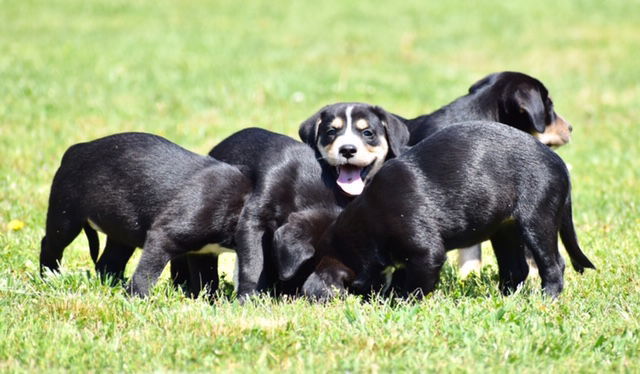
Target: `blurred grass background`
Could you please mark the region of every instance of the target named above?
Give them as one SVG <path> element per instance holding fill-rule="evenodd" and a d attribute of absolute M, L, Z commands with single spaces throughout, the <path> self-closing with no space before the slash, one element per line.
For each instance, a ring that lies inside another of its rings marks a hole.
<path fill-rule="evenodd" d="M 401 2 L 326 1 L 316 4 L 300 1 L 156 1 L 0 1 L 0 322 L 0 371 L 65 370 L 77 371 L 230 370 L 388 371 L 392 370 L 499 371 L 638 371 L 639 328 L 640 154 L 638 146 L 640 99 L 640 1 L 596 0 L 516 2 L 493 1 Z M 462 283 L 450 267 L 438 292 L 421 304 L 364 304 L 354 298 L 324 306 L 261 300 L 245 308 L 224 300 L 212 307 L 201 301 L 189 301 L 162 285 L 150 301 L 128 300 L 120 290 L 102 286 L 83 274 L 92 267 L 84 238 L 78 239 L 65 253 L 65 274 L 46 284 L 37 278 L 39 242 L 43 234 L 49 186 L 63 152 L 71 144 L 122 131 L 145 131 L 159 134 L 202 154 L 230 133 L 247 126 L 261 126 L 297 137 L 297 125 L 325 104 L 338 101 L 367 101 L 408 117 L 430 112 L 466 93 L 471 84 L 489 73 L 504 70 L 522 71 L 543 80 L 553 96 L 557 111 L 574 125 L 574 142 L 558 151 L 572 167 L 575 219 L 583 249 L 600 269 L 580 277 L 567 270 L 567 290 L 560 301 L 550 304 L 535 293 L 504 299 L 495 292 L 495 268 L 488 267 L 479 278 Z M 22 229 L 9 222 L 24 222 Z"/>

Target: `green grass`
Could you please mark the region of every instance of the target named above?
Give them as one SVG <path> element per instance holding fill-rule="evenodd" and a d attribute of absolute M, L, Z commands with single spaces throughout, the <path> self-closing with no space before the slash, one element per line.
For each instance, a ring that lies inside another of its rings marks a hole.
<path fill-rule="evenodd" d="M 640 259 L 640 127 L 640 1 L 534 1 L 362 2 L 244 1 L 18 1 L 0 0 L 0 371 L 138 372 L 143 371 L 331 371 L 640 372 Z M 492 71 L 521 70 L 541 79 L 552 92 L 557 110 L 574 125 L 574 140 L 558 152 L 572 167 L 575 224 L 584 250 L 599 268 L 580 276 L 567 269 L 565 292 L 556 303 L 541 298 L 535 278 L 519 294 L 506 298 L 498 295 L 495 266 L 487 266 L 479 277 L 460 282 L 453 267 L 446 267 L 439 289 L 422 302 L 363 301 L 353 297 L 323 305 L 259 298 L 245 306 L 223 298 L 212 306 L 201 300 L 188 300 L 162 281 L 148 300 L 129 299 L 122 290 L 99 284 L 93 276 L 86 241 L 81 237 L 65 252 L 63 273 L 44 282 L 38 277 L 39 242 L 43 234 L 49 186 L 63 151 L 72 144 L 120 131 L 146 131 L 160 134 L 190 149 L 204 153 L 225 136 L 245 126 L 257 125 L 296 136 L 297 125 L 326 103 L 354 100 L 371 102 L 408 117 L 429 112 L 463 94 L 471 83 Z M 26 227 L 13 232 L 10 221 L 22 220 Z"/>

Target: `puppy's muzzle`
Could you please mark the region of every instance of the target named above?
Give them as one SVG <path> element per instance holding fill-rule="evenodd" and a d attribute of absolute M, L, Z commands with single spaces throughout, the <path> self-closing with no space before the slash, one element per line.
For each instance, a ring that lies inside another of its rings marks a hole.
<path fill-rule="evenodd" d="M 348 160 L 349 159 L 353 157 L 357 152 L 357 148 L 355 145 L 349 144 L 345 144 L 347 145 L 343 145 L 339 148 L 339 152 L 341 156 Z"/>

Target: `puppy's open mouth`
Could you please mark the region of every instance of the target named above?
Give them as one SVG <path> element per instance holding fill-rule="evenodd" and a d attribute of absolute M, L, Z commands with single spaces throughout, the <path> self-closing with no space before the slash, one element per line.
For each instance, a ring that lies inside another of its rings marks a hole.
<path fill-rule="evenodd" d="M 370 164 L 364 168 L 349 164 L 341 165 L 336 167 L 338 175 L 337 182 L 338 186 L 342 189 L 342 191 L 351 196 L 356 196 L 361 194 L 365 185 L 364 181 L 374 163 Z"/>

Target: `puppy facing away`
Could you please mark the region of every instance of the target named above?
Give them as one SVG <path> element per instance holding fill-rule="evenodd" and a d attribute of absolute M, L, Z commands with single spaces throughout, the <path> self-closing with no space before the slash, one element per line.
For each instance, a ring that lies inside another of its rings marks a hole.
<path fill-rule="evenodd" d="M 75 145 L 66 150 L 52 184 L 47 215 L 46 234 L 42 241 L 40 259 L 41 269 L 58 270 L 63 251 L 83 229 L 89 239 L 90 251 L 98 273 L 121 276 L 127 262 L 136 247 L 145 249 L 131 281 L 131 292 L 144 296 L 170 260 L 178 256 L 202 250 L 206 252 L 208 244 L 217 243 L 232 245 L 237 218 L 250 191 L 249 181 L 235 168 L 210 157 L 192 153 L 161 137 L 143 133 L 122 133 Z M 190 255 L 191 272 L 198 281 L 189 285 L 193 294 L 197 294 L 204 285 L 214 292 L 218 283 L 217 273 L 211 273 L 212 268 L 202 269 L 195 255 Z M 99 244 L 96 229 L 106 234 L 107 240 L 104 252 L 98 261 Z"/>
<path fill-rule="evenodd" d="M 277 294 L 295 294 L 313 269 L 300 266 L 314 255 L 317 241 L 324 230 L 335 218 L 341 209 L 344 198 L 337 188 L 333 176 L 323 170 L 317 161 L 314 151 L 306 145 L 289 137 L 258 128 L 248 128 L 231 135 L 213 148 L 209 154 L 217 159 L 238 167 L 251 182 L 253 192 L 247 201 L 240 217 L 235 238 L 235 249 L 238 256 L 238 296 L 242 299 L 252 294 L 274 288 Z"/>
<path fill-rule="evenodd" d="M 559 253 L 557 239 L 559 234 L 570 256 L 574 268 L 579 272 L 594 266 L 583 253 L 578 245 L 572 219 L 569 175 L 563 162 L 553 151 L 527 134 L 501 124 L 486 122 L 468 122 L 446 128 L 424 140 L 402 155 L 385 163 L 362 195 L 348 205 L 320 239 L 315 269 L 304 284 L 303 293 L 314 298 L 332 297 L 336 289 L 362 293 L 380 290 L 385 282 L 384 268 L 398 264 L 405 267 L 403 285 L 398 291 L 402 294 L 414 293 L 420 296 L 433 290 L 446 257 L 445 251 L 491 239 L 499 267 L 500 288 L 506 295 L 526 280 L 528 272 L 524 249 L 531 251 L 539 268 L 544 292 L 551 297 L 557 297 L 563 289 L 564 261 Z"/>
<path fill-rule="evenodd" d="M 350 197 L 356 196 L 362 193 L 365 185 L 381 167 L 383 162 L 400 154 L 409 140 L 409 134 L 405 126 L 399 119 L 377 106 L 361 103 L 337 103 L 324 107 L 319 111 L 300 125 L 299 135 L 302 140 L 316 150 L 319 158 L 324 169 L 335 178 L 336 183 L 343 193 Z"/>
<path fill-rule="evenodd" d="M 409 145 L 413 145 L 440 130 L 458 122 L 474 120 L 483 120 L 503 123 L 532 135 L 545 144 L 552 147 L 558 147 L 570 142 L 572 127 L 555 110 L 547 89 L 539 80 L 520 72 L 500 72 L 489 75 L 471 86 L 468 94 L 457 99 L 435 112 L 405 121 L 410 133 Z M 480 244 L 459 251 L 459 263 L 462 276 L 480 269 L 481 253 Z"/>

